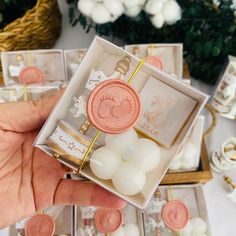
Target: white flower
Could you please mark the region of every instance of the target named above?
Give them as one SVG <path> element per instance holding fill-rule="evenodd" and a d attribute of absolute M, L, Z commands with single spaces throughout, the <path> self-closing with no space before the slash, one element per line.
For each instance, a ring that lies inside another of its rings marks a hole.
<path fill-rule="evenodd" d="M 113 18 L 113 20 L 115 20 L 119 17 L 124 13 L 124 7 L 121 1 L 122 0 L 105 0 L 104 3 L 103 3 L 106 8 L 112 16 Z"/>
<path fill-rule="evenodd" d="M 135 16 L 139 15 L 140 12 L 142 8 L 139 6 L 133 6 L 135 7 L 128 8 L 125 12 L 126 15 L 130 17 L 137 17 Z"/>
<path fill-rule="evenodd" d="M 169 24 L 173 24 L 177 21 L 181 19 L 181 9 L 177 2 L 174 0 L 169 0 L 164 4 L 162 12 L 166 23 Z"/>
<path fill-rule="evenodd" d="M 115 21 L 115 20 L 123 14 L 125 10 L 122 0 L 79 0 L 78 3 L 78 8 L 81 13 L 89 17 L 91 17 L 94 22 L 98 24 L 102 24 Z"/>
<path fill-rule="evenodd" d="M 163 16 L 162 13 L 159 13 L 150 18 L 151 21 L 153 25 L 157 28 L 161 28 L 163 26 L 164 22 L 165 21 Z"/>
<path fill-rule="evenodd" d="M 158 13 L 162 10 L 164 3 L 164 1 L 162 0 L 151 0 L 149 1 L 148 1 L 145 7 L 145 11 L 150 14 L 153 15 Z"/>
<path fill-rule="evenodd" d="M 149 17 L 153 25 L 157 28 L 161 28 L 165 23 L 168 24 L 173 24 L 177 21 L 181 19 L 181 9 L 176 0 L 150 0 L 146 3 L 145 7 L 145 11 L 152 16 Z"/>
<path fill-rule="evenodd" d="M 126 8 L 138 7 L 136 6 L 141 5 L 142 5 L 142 2 L 144 1 L 136 0 L 124 0 L 122 1 Z"/>
<path fill-rule="evenodd" d="M 82 13 L 87 16 L 91 16 L 92 11 L 93 11 L 96 4 L 93 0 L 79 0 L 78 3 L 78 8 L 81 12 Z"/>
<path fill-rule="evenodd" d="M 94 22 L 98 24 L 102 24 L 107 23 L 112 20 L 111 14 L 108 11 L 103 5 L 104 4 L 97 4 L 94 11 L 92 11 L 92 13 L 91 17 Z"/>

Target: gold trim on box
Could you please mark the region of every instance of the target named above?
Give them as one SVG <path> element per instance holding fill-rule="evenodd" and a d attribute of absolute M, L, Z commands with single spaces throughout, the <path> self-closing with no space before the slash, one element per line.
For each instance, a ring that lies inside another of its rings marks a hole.
<path fill-rule="evenodd" d="M 84 138 L 79 135 L 73 130 L 68 127 L 61 121 L 58 122 L 58 127 L 62 129 L 64 131 L 70 135 L 79 142 L 88 147 L 89 147 L 89 146 L 91 142 L 88 140 Z"/>
<path fill-rule="evenodd" d="M 78 165 L 80 165 L 82 162 L 82 160 L 77 157 L 73 156 L 74 155 L 69 154 L 57 144 L 50 140 L 49 139 L 47 143 L 49 147 L 51 147 L 52 150 L 62 157 Z"/>

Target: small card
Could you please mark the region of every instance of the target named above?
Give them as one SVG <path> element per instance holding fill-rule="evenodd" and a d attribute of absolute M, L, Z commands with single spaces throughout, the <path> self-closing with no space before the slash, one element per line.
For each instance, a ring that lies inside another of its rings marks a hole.
<path fill-rule="evenodd" d="M 140 93 L 142 104 L 142 114 L 140 120 L 136 126 L 137 130 L 151 138 L 164 146 L 169 148 L 174 142 L 187 120 L 197 103 L 197 101 L 184 94 L 173 88 L 158 80 L 153 77 L 150 77 L 147 82 L 144 86 Z"/>

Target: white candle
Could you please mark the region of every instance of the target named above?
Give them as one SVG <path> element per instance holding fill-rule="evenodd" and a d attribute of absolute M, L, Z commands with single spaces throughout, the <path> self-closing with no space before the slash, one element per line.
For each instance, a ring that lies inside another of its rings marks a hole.
<path fill-rule="evenodd" d="M 106 146 L 113 150 L 120 155 L 122 155 L 126 149 L 133 145 L 137 140 L 138 139 L 136 131 L 133 129 L 131 129 L 123 133 L 114 135 L 109 134 L 105 136 L 105 142 Z"/>
<path fill-rule="evenodd" d="M 94 152 L 90 159 L 90 167 L 92 171 L 98 178 L 105 179 L 111 179 L 115 173 L 118 169 L 120 165 L 121 161 L 120 157 L 113 151 L 104 146 L 100 148 L 95 151 Z"/>
<path fill-rule="evenodd" d="M 137 226 L 138 225 L 132 224 L 126 224 L 123 228 L 125 235 L 126 236 L 139 236 L 139 230 Z"/>
<path fill-rule="evenodd" d="M 206 227 L 207 229 L 205 221 L 202 218 L 198 217 L 194 217 L 196 218 L 192 218 L 190 221 L 190 222 L 192 226 L 192 233 L 199 234 L 204 234 L 206 231 Z"/>
<path fill-rule="evenodd" d="M 145 172 L 137 168 L 125 163 L 122 163 L 119 168 L 119 169 L 113 177 L 112 180 L 112 182 L 114 186 L 117 190 L 123 194 L 128 195 L 134 195 L 138 193 L 142 190 L 144 186 L 146 181 L 146 177 Z"/>
<path fill-rule="evenodd" d="M 132 165 L 136 166 L 137 167 L 145 172 L 147 172 L 151 171 L 156 168 L 160 161 L 161 153 L 159 146 L 153 141 L 145 138 L 141 138 L 137 140 L 134 145 L 133 151 L 128 161 Z"/>

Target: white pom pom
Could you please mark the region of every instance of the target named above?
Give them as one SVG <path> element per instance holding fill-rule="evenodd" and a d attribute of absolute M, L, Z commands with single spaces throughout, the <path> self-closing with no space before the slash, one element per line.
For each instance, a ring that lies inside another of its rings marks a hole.
<path fill-rule="evenodd" d="M 163 1 L 161 0 L 155 1 L 157 0 L 152 0 L 148 1 L 145 7 L 145 11 L 150 14 L 153 15 L 157 14 L 157 13 L 161 12 L 162 9 L 164 4 L 163 5 Z"/>
<path fill-rule="evenodd" d="M 191 169 L 195 167 L 196 150 L 195 144 L 194 146 L 190 140 L 189 142 L 185 144 L 183 151 L 183 155 L 181 159 L 182 161 L 182 168 L 186 170 Z"/>
<path fill-rule="evenodd" d="M 167 24 L 173 24 L 177 21 L 181 19 L 181 9 L 177 2 L 174 0 L 168 0 L 164 5 L 162 11 L 164 19 L 164 22 L 165 20 Z"/>
<path fill-rule="evenodd" d="M 123 4 L 124 4 L 126 8 L 129 8 L 137 6 L 140 4 L 140 0 L 123 0 Z"/>
<path fill-rule="evenodd" d="M 164 18 L 162 14 L 163 13 L 159 13 L 154 16 L 150 18 L 152 19 L 150 19 L 153 25 L 157 28 L 161 28 L 163 26 L 164 22 Z"/>
<path fill-rule="evenodd" d="M 106 8 L 101 4 L 97 4 L 92 12 L 92 13 L 91 17 L 94 22 L 98 24 L 102 24 L 110 22 L 112 19 L 111 15 L 110 14 Z"/>
<path fill-rule="evenodd" d="M 78 1 L 78 8 L 81 13 L 87 16 L 91 16 L 93 10 L 95 6 L 95 2 L 92 0 L 82 0 Z"/>
<path fill-rule="evenodd" d="M 124 7 L 121 1 L 119 0 L 105 0 L 103 3 L 103 4 L 107 10 L 108 10 L 111 15 L 117 18 L 117 17 L 121 16 L 124 12 Z"/>
<path fill-rule="evenodd" d="M 135 16 L 139 15 L 140 11 L 141 11 L 141 7 L 140 6 L 136 6 L 134 7 L 128 8 L 125 12 L 126 15 L 130 17 L 137 17 Z"/>

